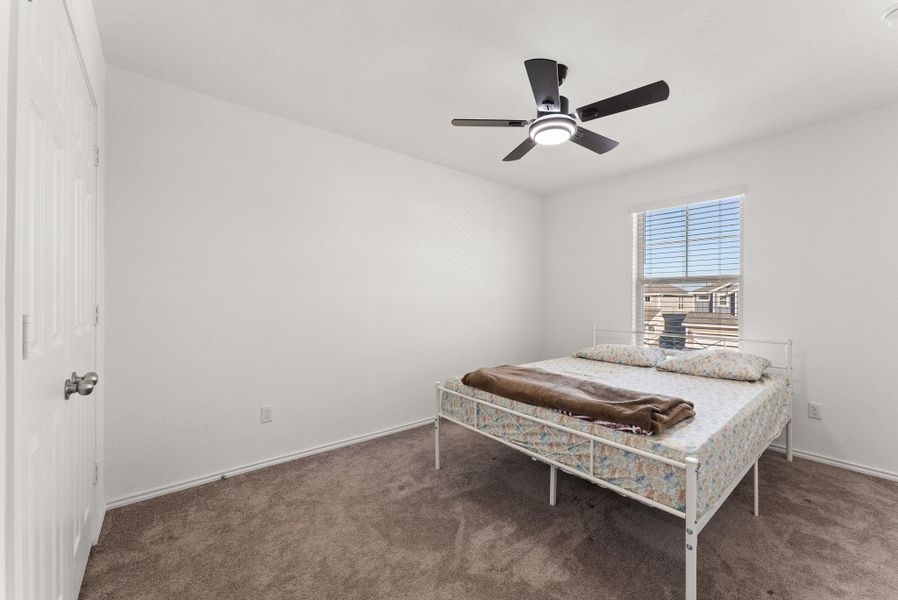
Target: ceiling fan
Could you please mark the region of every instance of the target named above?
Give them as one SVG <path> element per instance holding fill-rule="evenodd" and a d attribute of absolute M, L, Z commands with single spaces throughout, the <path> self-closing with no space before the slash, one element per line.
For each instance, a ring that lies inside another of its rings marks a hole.
<path fill-rule="evenodd" d="M 524 62 L 537 107 L 537 117 L 531 120 L 489 119 L 452 119 L 452 125 L 474 127 L 528 127 L 528 138 L 505 157 L 503 161 L 517 161 L 537 145 L 556 145 L 569 140 L 598 154 L 608 152 L 617 146 L 618 142 L 579 126 L 577 121 L 584 122 L 666 100 L 669 96 L 669 86 L 663 80 L 577 108 L 574 114 L 569 112 L 568 98 L 560 95 L 559 88 L 566 78 L 568 67 L 549 59 L 531 59 Z"/>

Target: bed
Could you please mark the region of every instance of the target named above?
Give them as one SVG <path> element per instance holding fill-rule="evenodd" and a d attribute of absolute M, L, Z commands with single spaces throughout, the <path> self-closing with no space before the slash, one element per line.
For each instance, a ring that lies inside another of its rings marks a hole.
<path fill-rule="evenodd" d="M 650 436 L 617 430 L 553 410 L 511 400 L 464 385 L 458 377 L 436 384 L 435 447 L 435 467 L 440 469 L 439 426 L 442 418 L 498 441 L 549 465 L 549 504 L 555 506 L 558 469 L 684 519 L 686 564 L 685 600 L 696 600 L 697 554 L 697 535 L 749 470 L 754 468 L 754 512 L 758 514 L 758 458 L 773 440 L 786 431 L 787 459 L 791 461 L 791 383 L 792 365 L 791 340 L 776 342 L 742 339 L 737 341 L 743 350 L 766 356 L 773 364 L 758 382 L 733 381 L 666 372 L 650 368 L 628 366 L 568 356 L 525 365 L 619 387 L 677 397 L 694 402 L 696 416 L 662 433 Z M 593 346 L 603 338 L 627 337 L 631 343 L 651 343 L 651 334 L 593 329 Z M 704 337 L 705 345 L 717 343 Z M 720 342 L 732 345 L 732 337 Z"/>

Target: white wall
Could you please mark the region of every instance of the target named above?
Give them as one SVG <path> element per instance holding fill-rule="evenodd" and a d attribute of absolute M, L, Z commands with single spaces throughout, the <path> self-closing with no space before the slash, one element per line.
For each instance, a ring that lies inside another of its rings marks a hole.
<path fill-rule="evenodd" d="M 894 348 L 898 331 L 896 248 L 898 211 L 898 104 L 696 158 L 617 178 L 545 198 L 545 254 L 544 351 L 555 356 L 589 344 L 591 325 L 629 330 L 632 311 L 631 213 L 657 203 L 740 186 L 748 187 L 744 210 L 744 332 L 747 337 L 766 339 L 795 338 L 796 379 L 795 417 L 796 449 L 898 475 L 898 443 L 892 417 L 898 397 L 898 374 Z M 823 421 L 807 419 L 806 401 L 823 403 Z"/>
<path fill-rule="evenodd" d="M 106 420 L 107 499 L 111 501 L 254 462 L 425 418 L 433 413 L 433 381 L 486 364 L 534 359 L 540 355 L 542 207 L 539 197 L 319 130 L 248 109 L 118 69 L 110 69 L 108 84 L 107 327 Z M 274 405 L 274 423 L 259 424 L 259 406 Z"/>

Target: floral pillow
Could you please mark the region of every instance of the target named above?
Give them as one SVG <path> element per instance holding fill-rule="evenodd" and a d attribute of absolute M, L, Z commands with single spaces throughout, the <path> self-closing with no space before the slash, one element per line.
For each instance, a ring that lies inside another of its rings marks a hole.
<path fill-rule="evenodd" d="M 617 344 L 603 344 L 584 349 L 576 353 L 575 357 L 632 366 L 647 367 L 653 367 L 667 357 L 662 349 Z"/>
<path fill-rule="evenodd" d="M 687 351 L 668 358 L 656 365 L 657 369 L 673 372 L 706 377 L 744 381 L 757 381 L 762 377 L 764 370 L 771 365 L 770 361 L 760 356 L 747 354 L 732 350 L 710 348 L 696 351 Z"/>

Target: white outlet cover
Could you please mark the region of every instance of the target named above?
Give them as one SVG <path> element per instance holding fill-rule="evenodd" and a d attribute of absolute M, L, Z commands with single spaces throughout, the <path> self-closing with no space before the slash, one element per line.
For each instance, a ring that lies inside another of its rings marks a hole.
<path fill-rule="evenodd" d="M 822 408 L 821 404 L 817 403 L 808 403 L 808 418 L 815 419 L 822 420 Z"/>
<path fill-rule="evenodd" d="M 260 423 L 268 423 L 272 421 L 273 406 L 269 405 L 264 405 L 260 407 Z"/>

